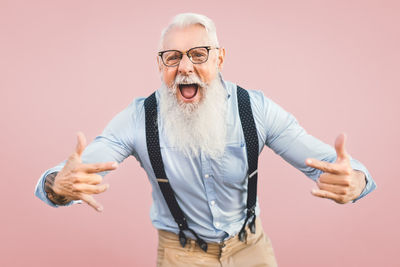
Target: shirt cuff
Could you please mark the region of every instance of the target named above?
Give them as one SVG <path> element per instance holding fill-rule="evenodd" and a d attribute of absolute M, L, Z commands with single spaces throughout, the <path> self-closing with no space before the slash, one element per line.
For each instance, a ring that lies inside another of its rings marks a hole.
<path fill-rule="evenodd" d="M 363 172 L 365 176 L 366 182 L 365 188 L 364 188 L 362 192 L 357 198 L 352 201 L 353 203 L 357 201 L 365 196 L 377 188 L 377 186 L 371 175 L 368 171 L 365 166 L 356 160 L 355 159 L 351 159 L 351 167 L 355 170 L 357 170 Z"/>

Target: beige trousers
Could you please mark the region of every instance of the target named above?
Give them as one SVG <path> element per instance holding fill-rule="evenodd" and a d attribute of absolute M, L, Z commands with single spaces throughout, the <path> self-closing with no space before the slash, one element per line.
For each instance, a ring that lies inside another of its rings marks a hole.
<path fill-rule="evenodd" d="M 247 242 L 241 242 L 237 235 L 220 244 L 216 243 L 208 243 L 208 249 L 206 253 L 200 248 L 194 240 L 189 239 L 185 247 L 181 246 L 177 235 L 173 233 L 161 230 L 158 231 L 159 237 L 158 252 L 157 267 L 189 267 L 189 266 L 219 267 L 276 267 L 277 264 L 271 243 L 269 238 L 265 235 L 259 218 L 256 219 L 256 233 L 252 234 L 248 228 L 246 229 L 247 233 Z"/>

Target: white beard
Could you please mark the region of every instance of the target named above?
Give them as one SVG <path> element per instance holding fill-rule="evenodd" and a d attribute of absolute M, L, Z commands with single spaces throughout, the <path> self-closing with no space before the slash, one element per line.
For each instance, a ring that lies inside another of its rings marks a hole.
<path fill-rule="evenodd" d="M 227 94 L 218 75 L 210 84 L 203 84 L 199 85 L 198 93 L 202 93 L 202 98 L 199 103 L 186 103 L 182 101 L 178 101 L 176 97 L 176 90 L 179 90 L 177 81 L 186 81 L 188 77 L 178 77 L 170 89 L 163 82 L 160 92 L 160 112 L 164 128 L 166 134 L 170 145 L 175 147 L 183 153 L 189 156 L 198 156 L 202 153 L 214 158 L 222 156 L 224 152 L 226 140 L 226 124 Z M 200 82 L 196 76 L 193 80 L 189 77 L 190 81 Z"/>

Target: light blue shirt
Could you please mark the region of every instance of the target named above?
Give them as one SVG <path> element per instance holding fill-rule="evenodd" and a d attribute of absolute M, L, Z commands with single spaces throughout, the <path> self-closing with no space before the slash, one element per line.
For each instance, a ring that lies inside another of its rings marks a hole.
<path fill-rule="evenodd" d="M 239 232 L 246 215 L 247 185 L 247 157 L 244 138 L 238 113 L 236 89 L 236 85 L 230 82 L 222 81 L 228 95 L 228 106 L 226 148 L 223 156 L 217 159 L 213 159 L 203 154 L 197 157 L 188 157 L 169 145 L 164 132 L 162 120 L 159 115 L 160 143 L 166 174 L 176 194 L 176 198 L 188 221 L 189 227 L 205 240 L 209 242 L 219 242 L 233 236 Z M 149 158 L 146 145 L 145 130 L 145 123 L 144 98 L 137 98 L 126 108 L 112 119 L 101 135 L 97 137 L 85 150 L 82 156 L 83 163 L 89 163 L 113 161 L 121 162 L 130 155 L 134 155 L 146 172 L 153 189 L 152 194 L 151 220 L 155 228 L 178 233 L 179 229 L 170 212 L 157 183 Z M 264 96 L 262 92 L 249 90 L 250 99 L 258 135 L 260 154 L 265 145 L 296 168 L 315 181 L 322 171 L 305 166 L 305 158 L 313 158 L 334 163 L 336 159 L 336 153 L 333 148 L 310 135 L 300 126 L 294 117 L 272 101 Z M 44 189 L 44 182 L 47 175 L 61 170 L 65 163 L 60 164 L 44 172 L 37 184 L 35 195 L 51 206 L 57 207 L 46 196 Z M 358 199 L 375 189 L 376 185 L 368 171 L 362 164 L 355 159 L 351 159 L 351 165 L 353 169 L 362 171 L 366 175 L 367 185 Z M 260 212 L 257 202 L 256 215 Z M 81 202 L 73 201 L 67 205 Z M 159 100 L 159 91 L 155 95 Z M 193 238 L 190 233 L 186 234 Z"/>

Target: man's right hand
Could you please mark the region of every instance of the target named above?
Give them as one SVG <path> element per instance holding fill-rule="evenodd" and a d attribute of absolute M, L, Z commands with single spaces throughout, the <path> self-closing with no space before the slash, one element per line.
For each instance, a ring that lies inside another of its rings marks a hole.
<path fill-rule="evenodd" d="M 59 172 L 55 178 L 52 190 L 58 195 L 63 196 L 70 200 L 82 200 L 99 212 L 103 210 L 103 208 L 100 204 L 96 202 L 92 195 L 101 193 L 105 191 L 109 188 L 109 184 L 100 184 L 102 181 L 102 177 L 96 173 L 106 171 L 115 170 L 118 166 L 118 162 L 112 162 L 88 164 L 83 164 L 81 158 L 83 152 L 86 146 L 86 138 L 82 132 L 78 132 L 77 137 L 77 145 L 75 150 L 68 159 L 63 169 Z"/>

